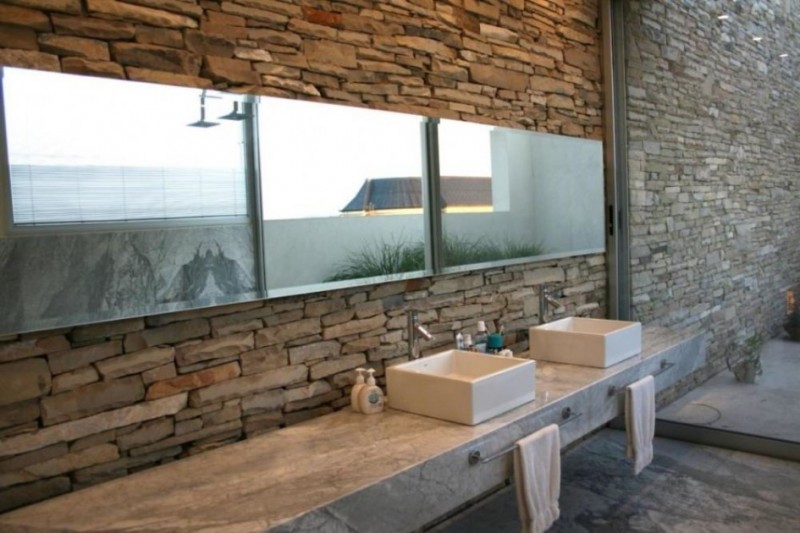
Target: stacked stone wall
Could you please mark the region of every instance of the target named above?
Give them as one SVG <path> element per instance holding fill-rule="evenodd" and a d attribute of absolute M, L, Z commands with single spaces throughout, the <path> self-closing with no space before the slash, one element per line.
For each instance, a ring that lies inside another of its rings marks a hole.
<path fill-rule="evenodd" d="M 709 333 L 709 365 L 682 385 L 684 391 L 724 367 L 724 357 L 742 355 L 738 349 L 748 337 L 759 334 L 768 338 L 779 334 L 785 311 L 784 291 L 800 286 L 800 92 L 797 51 L 800 41 L 800 12 L 788 2 L 671 2 L 627 1 L 626 26 L 632 274 L 635 317 L 643 322 L 672 326 L 695 326 Z"/>
<path fill-rule="evenodd" d="M 368 1 L 192 0 L 8 0 L 0 6 L 0 65 L 6 65 L 276 96 L 322 100 L 434 116 L 491 123 L 583 137 L 602 138 L 598 11 L 597 0 L 575 0 L 563 2 L 512 0 L 435 2 L 431 0 Z"/>
<path fill-rule="evenodd" d="M 516 266 L 450 276 L 403 281 L 308 296 L 255 302 L 15 336 L 0 340 L 0 508 L 7 509 L 125 475 L 348 407 L 355 367 L 374 368 L 382 386 L 386 367 L 409 360 L 405 327 L 408 309 L 416 309 L 435 339 L 422 342 L 423 355 L 454 346 L 454 331 L 476 334 L 478 320 L 485 320 L 492 331 L 503 325 L 508 329 L 507 345 L 516 351 L 527 348 L 526 329 L 538 322 L 538 290 L 542 283 L 563 289 L 561 314 L 602 317 L 605 313 L 606 271 L 604 256 L 598 255 L 538 264 Z"/>
<path fill-rule="evenodd" d="M 512 349 L 526 348 L 525 328 L 538 322 L 538 286 L 544 282 L 564 289 L 564 313 L 603 317 L 606 312 L 606 268 L 603 254 L 351 289 L 0 338 L 0 511 L 125 475 L 346 407 L 355 366 L 375 367 L 381 383 L 386 366 L 406 360 L 405 321 L 408 308 L 420 309 L 422 321 L 437 337 L 423 346 L 427 353 L 452 345 L 454 330 L 474 331 L 478 319 L 507 326 Z M 597 139 L 603 134 L 598 3 L 594 0 L 554 2 L 531 0 L 434 2 L 430 0 L 284 2 L 277 0 L 7 0 L 0 4 L 0 64 L 81 74 L 340 103 L 495 124 Z"/>

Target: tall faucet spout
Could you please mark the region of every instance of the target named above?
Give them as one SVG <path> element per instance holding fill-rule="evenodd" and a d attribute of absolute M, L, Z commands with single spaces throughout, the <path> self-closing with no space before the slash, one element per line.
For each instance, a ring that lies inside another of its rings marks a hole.
<path fill-rule="evenodd" d="M 551 306 L 556 309 L 561 307 L 561 303 L 556 299 L 554 297 L 554 292 L 545 286 L 541 286 L 539 293 L 539 323 L 544 325 L 547 321 L 548 309 Z"/>
<path fill-rule="evenodd" d="M 407 329 L 408 352 L 411 359 L 416 359 L 420 357 L 419 342 L 419 337 L 421 336 L 428 340 L 433 340 L 434 336 L 423 326 L 419 322 L 418 311 L 413 310 L 408 312 Z"/>

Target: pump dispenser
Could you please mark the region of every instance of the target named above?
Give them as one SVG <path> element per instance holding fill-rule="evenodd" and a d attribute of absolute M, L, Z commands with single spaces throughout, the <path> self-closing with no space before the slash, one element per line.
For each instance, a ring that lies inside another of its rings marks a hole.
<path fill-rule="evenodd" d="M 364 368 L 357 368 L 356 371 L 358 374 L 354 385 L 351 392 L 351 406 L 354 412 L 361 412 L 359 402 L 359 395 L 361 391 L 365 386 L 365 382 L 364 373 L 367 370 Z"/>
<path fill-rule="evenodd" d="M 361 412 L 365 414 L 374 414 L 382 412 L 384 408 L 384 393 L 377 385 L 374 377 L 375 369 L 368 369 L 369 376 L 366 384 L 359 392 L 359 407 Z"/>

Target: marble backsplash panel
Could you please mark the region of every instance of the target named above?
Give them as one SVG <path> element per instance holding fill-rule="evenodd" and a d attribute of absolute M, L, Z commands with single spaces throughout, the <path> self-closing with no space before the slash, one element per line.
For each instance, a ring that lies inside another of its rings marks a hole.
<path fill-rule="evenodd" d="M 0 239 L 0 334 L 25 331 L 157 313 L 255 298 L 257 289 L 252 231 L 248 225 L 223 226 L 95 233 L 66 234 Z"/>

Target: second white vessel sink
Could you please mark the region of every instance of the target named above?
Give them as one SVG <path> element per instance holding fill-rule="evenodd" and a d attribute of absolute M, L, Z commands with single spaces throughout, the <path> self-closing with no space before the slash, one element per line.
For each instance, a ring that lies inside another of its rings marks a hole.
<path fill-rule="evenodd" d="M 386 368 L 388 404 L 391 408 L 468 425 L 474 425 L 535 399 L 535 361 L 524 359 L 500 357 L 459 350 L 451 350 Z"/>
<path fill-rule="evenodd" d="M 606 368 L 641 353 L 641 323 L 625 321 L 571 317 L 541 325 L 532 327 L 528 330 L 531 359 L 595 367 Z"/>

